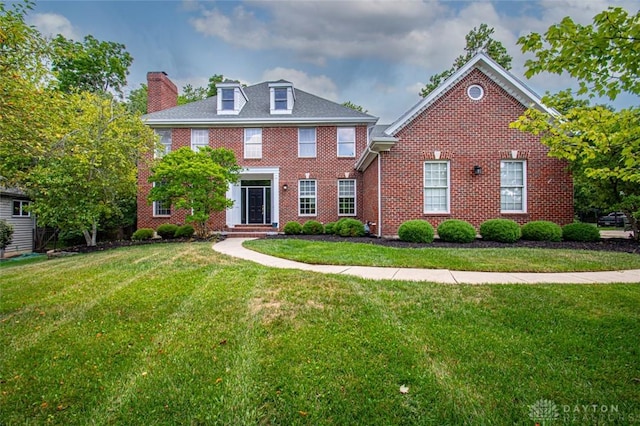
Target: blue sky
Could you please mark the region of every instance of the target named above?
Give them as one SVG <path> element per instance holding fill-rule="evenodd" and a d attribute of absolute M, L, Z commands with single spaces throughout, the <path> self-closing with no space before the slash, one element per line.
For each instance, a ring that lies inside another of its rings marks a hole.
<path fill-rule="evenodd" d="M 539 94 L 576 86 L 568 76 L 542 75 L 526 81 L 523 76 L 525 58 L 516 44 L 517 37 L 532 32 L 542 32 L 568 15 L 580 23 L 590 23 L 594 15 L 612 5 L 619 5 L 634 13 L 638 10 L 638 1 L 590 0 L 560 0 L 444 1 L 391 0 L 205 1 L 186 0 L 181 1 L 38 1 L 26 20 L 46 35 L 61 34 L 80 41 L 88 33 L 101 40 L 123 43 L 134 59 L 128 79 L 130 91 L 145 82 L 147 71 L 165 71 L 179 88 L 189 83 L 195 86 L 205 86 L 210 75 L 218 74 L 250 84 L 282 78 L 293 82 L 296 87 L 338 102 L 351 101 L 364 107 L 370 114 L 380 117 L 380 123 L 391 123 L 419 100 L 418 94 L 431 75 L 450 67 L 454 59 L 463 52 L 466 33 L 483 22 L 495 28 L 494 38 L 502 42 L 514 58 L 512 72 Z M 615 102 L 618 107 L 640 104 L 637 97 L 625 96 Z"/>

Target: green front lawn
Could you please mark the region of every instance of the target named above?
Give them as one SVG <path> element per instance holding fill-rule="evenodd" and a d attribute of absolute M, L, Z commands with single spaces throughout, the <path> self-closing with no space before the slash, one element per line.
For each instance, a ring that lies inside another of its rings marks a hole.
<path fill-rule="evenodd" d="M 441 269 L 465 271 L 508 272 L 561 272 L 602 271 L 640 269 L 640 255 L 636 254 L 601 251 L 517 248 L 481 249 L 476 248 L 470 249 L 461 244 L 459 248 L 394 248 L 371 244 L 343 242 L 323 242 L 292 238 L 290 239 L 258 239 L 244 242 L 245 247 L 265 254 L 311 264 L 349 265 Z"/>
<path fill-rule="evenodd" d="M 600 423 L 626 424 L 640 417 L 640 285 L 533 285 L 471 286 L 364 280 L 359 278 L 269 268 L 214 253 L 208 243 L 140 246 L 1 268 L 0 277 L 0 424 L 283 424 L 426 424 L 430 425 L 533 424 L 528 407 L 543 399 L 552 401 L 566 421 L 565 407 L 583 406 L 615 407 L 614 420 L 595 418 Z M 574 424 L 594 424 L 588 412 L 589 419 Z"/>

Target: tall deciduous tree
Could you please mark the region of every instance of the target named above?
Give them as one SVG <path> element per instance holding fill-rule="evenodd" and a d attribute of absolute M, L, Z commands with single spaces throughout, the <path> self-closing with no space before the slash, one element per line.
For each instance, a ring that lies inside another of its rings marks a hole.
<path fill-rule="evenodd" d="M 224 78 L 222 74 L 215 74 L 210 77 L 207 87 L 194 87 L 190 84 L 183 86 L 182 92 L 178 97 L 178 105 L 181 105 L 205 99 L 217 95 L 217 91 L 216 84 L 223 82 Z"/>
<path fill-rule="evenodd" d="M 545 97 L 543 101 L 550 106 L 559 108 L 560 114 L 551 118 L 533 109 L 527 110 L 512 126 L 527 132 L 541 135 L 541 141 L 550 148 L 550 155 L 568 160 L 573 171 L 593 186 L 596 199 L 626 213 L 636 239 L 640 238 L 638 227 L 640 219 L 640 108 L 633 107 L 616 111 L 611 108 L 567 103 L 566 91 L 558 95 Z M 527 61 L 527 76 L 543 72 L 560 73 L 565 71 L 577 78 L 580 84 L 579 92 L 592 96 L 607 96 L 612 100 L 622 91 L 640 96 L 640 12 L 632 15 L 620 8 L 610 8 L 595 16 L 592 24 L 583 26 L 575 23 L 571 18 L 564 18 L 560 24 L 554 25 L 543 35 L 533 33 L 518 40 L 524 52 L 533 52 L 537 58 Z"/>
<path fill-rule="evenodd" d="M 225 148 L 212 149 L 205 147 L 196 152 L 187 147 L 183 147 L 166 155 L 151 168 L 152 173 L 149 180 L 155 184 L 150 193 L 149 200 L 169 202 L 177 209 L 186 209 L 189 213 L 186 218 L 186 222 L 193 223 L 199 236 L 204 237 L 208 234 L 207 222 L 212 213 L 224 210 L 232 206 L 233 201 L 226 198 L 226 192 L 229 184 L 238 180 L 240 168 L 237 164 L 233 151 Z"/>
<path fill-rule="evenodd" d="M 440 73 L 431 76 L 427 85 L 420 92 L 420 97 L 425 97 L 435 89 L 445 80 L 468 62 L 474 56 L 479 52 L 483 51 L 508 71 L 511 67 L 512 58 L 508 53 L 506 49 L 500 41 L 496 41 L 491 37 L 496 30 L 484 23 L 478 28 L 474 27 L 465 37 L 466 41 L 466 45 L 464 49 L 465 53 L 456 58 L 452 67 Z"/>
<path fill-rule="evenodd" d="M 148 103 L 148 88 L 146 84 L 141 84 L 138 88 L 131 90 L 127 98 L 127 106 L 130 112 L 142 115 L 147 113 Z"/>

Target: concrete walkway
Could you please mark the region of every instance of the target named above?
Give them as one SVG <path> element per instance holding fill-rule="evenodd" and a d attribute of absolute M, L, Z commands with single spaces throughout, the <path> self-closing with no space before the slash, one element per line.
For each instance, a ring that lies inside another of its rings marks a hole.
<path fill-rule="evenodd" d="M 452 271 L 444 269 L 430 269 L 383 267 L 349 266 L 327 265 L 312 265 L 266 255 L 244 248 L 241 244 L 248 239 L 240 238 L 228 238 L 213 245 L 214 250 L 223 254 L 252 261 L 263 265 L 276 268 L 297 269 L 325 273 L 350 275 L 368 279 L 385 280 L 425 281 L 450 284 L 535 284 L 544 283 L 583 284 L 606 283 L 640 283 L 640 270 L 597 272 L 551 273 L 500 273 L 486 272 Z"/>

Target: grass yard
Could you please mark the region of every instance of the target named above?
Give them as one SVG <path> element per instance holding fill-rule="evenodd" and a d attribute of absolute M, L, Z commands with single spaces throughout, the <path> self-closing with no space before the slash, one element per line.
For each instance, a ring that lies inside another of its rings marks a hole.
<path fill-rule="evenodd" d="M 525 285 L 472 286 L 380 281 L 270 268 L 216 254 L 207 243 L 138 246 L 0 268 L 0 424 L 124 424 L 325 425 L 329 424 L 534 425 L 531 408 L 544 399 L 553 402 L 563 424 L 626 424 L 640 421 L 640 285 Z"/>
<path fill-rule="evenodd" d="M 396 248 L 379 245 L 347 242 L 325 242 L 291 238 L 292 239 L 260 239 L 245 241 L 243 245 L 252 250 L 274 256 L 311 264 L 351 265 L 368 266 L 425 268 L 430 269 L 445 269 L 461 271 L 508 272 L 574 272 L 640 269 L 640 255 L 620 252 L 556 249 L 522 248 L 466 248 L 462 247 L 450 248 Z"/>

